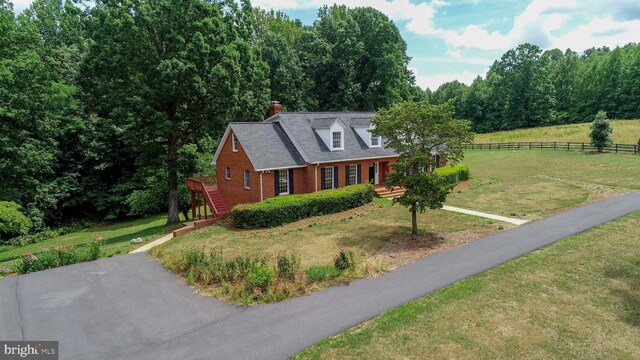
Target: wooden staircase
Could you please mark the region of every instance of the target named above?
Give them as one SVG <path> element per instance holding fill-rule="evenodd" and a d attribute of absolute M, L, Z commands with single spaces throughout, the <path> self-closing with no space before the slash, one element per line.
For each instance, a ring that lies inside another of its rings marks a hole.
<path fill-rule="evenodd" d="M 405 189 L 400 187 L 396 187 L 390 190 L 383 186 L 376 186 L 375 191 L 375 196 L 382 198 L 386 198 L 391 199 L 396 198 L 401 196 L 405 193 Z"/>
<path fill-rule="evenodd" d="M 223 200 L 217 188 L 215 181 L 215 177 L 195 177 L 187 179 L 187 187 L 191 193 L 192 199 L 192 215 L 195 220 L 197 207 L 199 214 L 200 198 L 201 195 L 205 205 L 205 210 L 204 219 L 207 220 L 207 213 L 206 209 L 207 207 L 212 210 L 212 214 L 216 218 L 226 217 L 230 213 Z M 193 202 L 196 201 L 197 205 Z"/>
<path fill-rule="evenodd" d="M 221 216 L 227 215 L 229 212 L 223 201 L 217 188 L 218 187 L 207 186 L 206 191 L 208 196 L 205 197 L 209 203 L 208 205 L 213 209 L 215 214 Z"/>

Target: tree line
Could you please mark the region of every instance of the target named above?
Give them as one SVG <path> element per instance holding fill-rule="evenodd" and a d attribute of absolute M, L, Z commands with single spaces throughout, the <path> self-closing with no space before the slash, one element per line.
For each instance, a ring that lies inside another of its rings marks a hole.
<path fill-rule="evenodd" d="M 314 24 L 308 27 L 282 14 L 254 9 L 248 1 L 218 0 L 100 0 L 88 2 L 72 0 L 36 0 L 19 15 L 8 0 L 0 1 L 0 200 L 17 203 L 37 230 L 75 218 L 112 219 L 168 211 L 168 223 L 178 222 L 180 210 L 186 213 L 190 202 L 184 182 L 187 176 L 213 174 L 209 164 L 218 141 L 229 121 L 259 121 L 264 119 L 270 100 L 280 100 L 286 111 L 373 110 L 424 96 L 407 67 L 406 45 L 395 25 L 385 15 L 371 8 L 349 9 L 343 6 L 322 7 Z"/>
<path fill-rule="evenodd" d="M 485 132 L 591 121 L 600 110 L 605 111 L 610 119 L 629 119 L 640 118 L 640 45 L 631 42 L 625 46 L 612 49 L 605 47 L 588 49 L 581 55 L 569 49 L 565 51 L 554 49 L 543 51 L 536 45 L 523 44 L 507 52 L 491 66 L 485 77 L 477 77 L 470 86 L 454 81 L 443 84 L 434 92 L 427 92 L 431 103 L 439 104 L 455 98 L 456 117 L 471 120 L 474 132 Z"/>

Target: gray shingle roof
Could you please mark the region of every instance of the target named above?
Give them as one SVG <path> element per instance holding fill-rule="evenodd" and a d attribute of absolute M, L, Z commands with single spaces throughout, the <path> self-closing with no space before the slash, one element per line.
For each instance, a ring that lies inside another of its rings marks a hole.
<path fill-rule="evenodd" d="M 279 123 L 263 123 L 230 123 L 229 126 L 237 138 L 248 157 L 256 170 L 263 170 L 289 167 L 302 166 L 307 164 L 282 128 Z"/>
<path fill-rule="evenodd" d="M 375 116 L 375 112 L 328 112 L 306 113 L 293 113 L 281 112 L 264 121 L 268 123 L 280 123 L 283 129 L 292 141 L 300 154 L 307 162 L 312 163 L 383 157 L 391 157 L 396 155 L 395 150 L 382 147 L 378 148 L 369 148 L 365 142 L 358 136 L 352 127 L 367 124 Z M 324 124 L 324 119 L 339 119 L 344 125 L 344 150 L 331 151 L 314 130 L 312 125 L 320 121 Z"/>

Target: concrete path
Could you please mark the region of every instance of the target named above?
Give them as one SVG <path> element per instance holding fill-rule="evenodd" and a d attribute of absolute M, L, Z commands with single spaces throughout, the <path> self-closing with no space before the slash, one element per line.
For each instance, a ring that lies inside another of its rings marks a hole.
<path fill-rule="evenodd" d="M 509 223 L 517 225 L 522 225 L 530 221 L 521 219 L 505 217 L 503 216 L 485 213 L 456 207 L 445 205 L 441 208 L 444 210 L 456 212 L 481 217 L 487 218 L 495 220 Z"/>
<path fill-rule="evenodd" d="M 160 238 L 142 246 L 134 250 L 129 253 L 130 254 L 145 252 L 170 240 L 174 237 L 172 232 Z"/>
<path fill-rule="evenodd" d="M 235 307 L 216 300 L 192 294 L 193 290 L 182 283 L 145 254 L 132 254 L 0 280 L 0 340 L 60 340 L 60 359 L 284 359 L 328 336 L 334 335 L 390 309 L 549 244 L 640 209 L 640 191 L 578 208 L 427 257 L 375 279 L 358 280 L 347 286 L 338 286 L 306 296 L 279 303 L 248 308 Z"/>

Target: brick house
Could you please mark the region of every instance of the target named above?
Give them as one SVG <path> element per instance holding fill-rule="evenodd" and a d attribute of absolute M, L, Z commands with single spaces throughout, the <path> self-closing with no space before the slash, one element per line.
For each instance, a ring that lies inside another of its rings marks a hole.
<path fill-rule="evenodd" d="M 281 112 L 281 105 L 275 102 L 269 108 L 269 117 L 262 122 L 233 122 L 229 124 L 221 140 L 212 162 L 216 167 L 216 179 L 211 179 L 207 185 L 203 179 L 195 178 L 188 180 L 188 186 L 192 193 L 192 199 L 199 194 L 216 214 L 223 214 L 237 204 L 257 202 L 276 196 L 307 193 L 337 188 L 352 184 L 373 183 L 378 193 L 388 192 L 382 185 L 386 180 L 392 164 L 398 159 L 394 149 L 386 148 L 383 139 L 369 133 L 375 112 Z M 443 156 L 438 158 L 438 166 L 444 166 L 446 161 Z"/>

